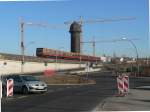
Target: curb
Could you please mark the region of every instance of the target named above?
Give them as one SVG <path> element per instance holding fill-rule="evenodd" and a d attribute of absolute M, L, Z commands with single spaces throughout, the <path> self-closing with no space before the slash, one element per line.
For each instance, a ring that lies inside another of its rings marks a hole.
<path fill-rule="evenodd" d="M 80 84 L 46 84 L 49 85 L 92 85 L 97 83 L 82 83 Z"/>
<path fill-rule="evenodd" d="M 106 100 L 110 99 L 108 98 L 105 99 L 100 102 L 102 103 L 100 103 L 91 111 L 94 112 L 98 112 L 103 111 L 105 104 L 106 103 L 108 102 Z"/>
<path fill-rule="evenodd" d="M 96 112 L 105 111 L 104 108 L 105 110 L 105 104 L 107 104 L 111 98 L 117 97 L 114 95 L 116 94 L 113 95 L 102 100 L 92 111 L 92 112 Z"/>

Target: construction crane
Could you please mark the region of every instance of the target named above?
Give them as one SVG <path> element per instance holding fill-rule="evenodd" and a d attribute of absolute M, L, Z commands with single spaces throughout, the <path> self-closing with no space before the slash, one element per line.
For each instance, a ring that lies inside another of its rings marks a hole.
<path fill-rule="evenodd" d="M 33 26 L 47 28 L 56 29 L 61 28 L 67 25 L 62 24 L 64 25 L 51 25 L 47 23 L 41 23 L 29 22 L 25 22 L 21 17 L 20 19 L 20 25 L 19 23 L 20 27 L 21 39 L 21 47 L 20 45 L 21 49 L 21 53 L 22 57 L 21 62 L 22 60 L 21 68 L 21 72 L 25 72 L 23 71 L 23 67 L 25 59 L 24 56 L 25 58 L 25 50 L 24 39 L 24 35 L 25 25 L 29 26 Z"/>
<path fill-rule="evenodd" d="M 22 17 L 21 19 L 20 17 L 20 22 L 19 26 L 20 24 L 21 39 L 21 48 L 22 62 L 21 72 L 23 72 L 24 57 L 25 53 L 23 52 L 25 52 L 24 39 L 24 26 L 26 25 L 31 26 L 35 26 L 54 29 L 65 27 L 66 25 L 68 26 L 69 24 L 69 27 L 72 22 L 65 22 L 64 25 L 50 25 L 46 23 L 41 23 L 27 22 L 23 21 Z M 102 19 L 90 20 L 84 21 L 81 16 L 80 19 L 78 22 L 81 26 L 82 28 L 83 24 L 88 23 L 92 23 L 107 22 L 119 21 L 126 20 L 133 20 L 136 18 L 132 17 L 117 18 L 109 19 Z M 81 34 L 80 42 L 81 50 L 82 53 L 82 44 L 81 46 L 83 38 L 82 33 Z"/>
<path fill-rule="evenodd" d="M 92 44 L 93 50 L 93 56 L 95 56 L 95 54 L 96 48 L 95 50 L 96 43 L 112 43 L 120 41 L 125 41 L 123 39 L 119 39 L 109 40 L 102 40 L 96 41 L 94 37 L 93 36 L 93 40 L 89 41 L 84 41 L 80 43 L 85 44 L 83 43 L 88 44 Z M 131 38 L 133 39 L 129 39 L 132 40 L 140 40 L 137 38 Z"/>
<path fill-rule="evenodd" d="M 82 16 L 81 15 L 79 21 L 75 21 L 82 26 L 81 27 L 82 29 L 83 24 L 88 23 L 96 23 L 109 22 L 114 22 L 121 21 L 130 20 L 134 20 L 137 18 L 133 17 L 122 17 L 107 19 L 102 19 L 88 20 L 83 20 Z M 80 49 L 81 53 L 83 53 L 82 49 L 83 51 L 83 41 L 82 43 L 83 39 L 83 33 L 81 33 L 80 38 Z M 73 23 L 73 21 L 67 21 L 69 22 L 64 22 L 64 24 L 69 25 Z"/>

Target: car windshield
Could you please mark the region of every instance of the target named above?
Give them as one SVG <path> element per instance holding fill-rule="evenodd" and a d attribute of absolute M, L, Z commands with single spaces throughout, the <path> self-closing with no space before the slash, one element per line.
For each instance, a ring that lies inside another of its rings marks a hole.
<path fill-rule="evenodd" d="M 22 76 L 22 79 L 26 81 L 40 81 L 38 79 L 32 76 Z"/>

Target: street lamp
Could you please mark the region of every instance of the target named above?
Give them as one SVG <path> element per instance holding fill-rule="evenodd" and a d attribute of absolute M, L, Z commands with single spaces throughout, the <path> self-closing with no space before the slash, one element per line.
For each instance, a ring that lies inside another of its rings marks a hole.
<path fill-rule="evenodd" d="M 137 69 L 138 71 L 137 71 L 139 74 L 139 69 L 138 60 L 139 55 L 138 57 L 138 51 L 136 46 L 133 41 L 124 37 L 123 36 L 122 40 L 127 41 L 132 44 L 132 45 L 134 48 L 136 53 L 136 57 Z"/>
<path fill-rule="evenodd" d="M 21 43 L 20 41 L 21 46 L 20 44 L 21 50 L 21 73 L 25 72 L 24 71 L 24 49 L 25 51 L 24 44 L 24 27 L 25 23 L 23 21 L 21 17 L 20 21 L 20 25 L 21 37 Z"/>

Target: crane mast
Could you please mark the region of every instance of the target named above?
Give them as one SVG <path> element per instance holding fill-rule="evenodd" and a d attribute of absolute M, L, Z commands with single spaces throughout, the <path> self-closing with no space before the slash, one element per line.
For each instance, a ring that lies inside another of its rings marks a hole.
<path fill-rule="evenodd" d="M 20 25 L 19 23 L 20 27 L 19 25 L 20 29 L 21 37 L 20 41 L 21 55 L 21 73 L 25 72 L 24 71 L 24 67 L 25 57 L 25 48 L 24 39 L 24 35 L 25 25 L 32 26 L 41 27 L 54 29 L 62 27 L 62 26 L 59 25 L 59 26 L 54 25 L 54 26 L 47 24 L 40 23 L 28 22 L 23 21 L 22 17 L 21 19 L 20 17 Z M 63 26 L 64 28 L 64 25 Z"/>
<path fill-rule="evenodd" d="M 83 20 L 82 16 L 81 15 L 79 21 L 75 21 L 82 26 L 81 27 L 82 29 L 83 25 L 84 24 L 88 24 L 88 23 L 90 24 L 93 23 L 91 24 L 95 23 L 110 22 L 125 21 L 131 20 L 135 20 L 137 18 L 133 17 L 122 17 L 107 19 L 99 19 L 87 20 Z M 82 52 L 80 52 L 82 55 L 83 51 L 83 32 L 81 32 L 80 37 L 80 48 L 81 46 L 80 51 Z M 69 21 L 63 23 L 67 25 L 69 24 L 72 24 L 73 22 L 72 20 L 71 22 Z M 93 46 L 95 46 L 95 43 L 93 43 Z M 92 54 L 95 56 L 95 53 Z"/>

